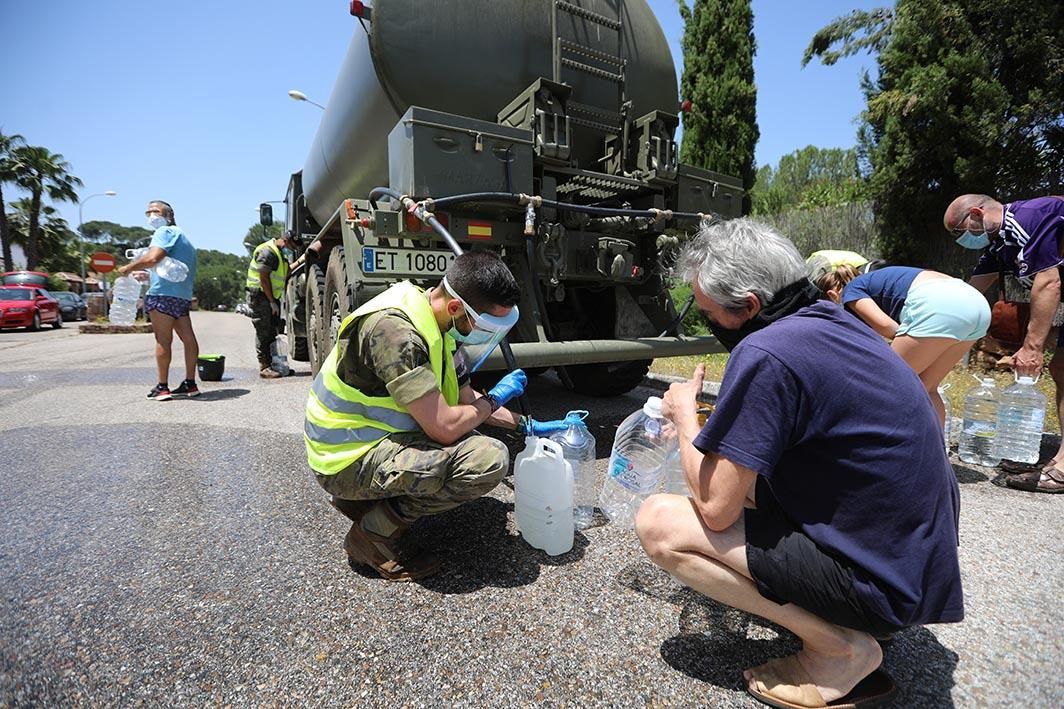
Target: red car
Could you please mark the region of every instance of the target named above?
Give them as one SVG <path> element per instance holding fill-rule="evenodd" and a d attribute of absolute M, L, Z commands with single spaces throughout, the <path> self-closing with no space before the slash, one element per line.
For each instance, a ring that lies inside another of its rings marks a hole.
<path fill-rule="evenodd" d="M 42 324 L 49 323 L 55 328 L 62 328 L 63 322 L 58 301 L 45 290 L 40 287 L 0 285 L 0 328 L 26 327 L 31 330 L 39 330 Z"/>

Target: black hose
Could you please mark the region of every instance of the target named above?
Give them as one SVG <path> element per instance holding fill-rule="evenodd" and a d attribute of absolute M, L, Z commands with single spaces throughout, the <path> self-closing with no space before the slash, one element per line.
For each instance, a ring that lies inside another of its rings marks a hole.
<path fill-rule="evenodd" d="M 688 312 L 694 301 L 694 294 L 692 293 L 682 307 L 679 313 L 672 323 L 664 330 L 659 335 L 659 337 L 664 337 L 669 334 L 678 335 L 678 327 Z"/>
<path fill-rule="evenodd" d="M 541 289 L 536 278 L 535 235 L 531 235 L 526 240 L 526 253 L 528 264 L 528 287 L 532 289 L 534 299 L 540 314 L 540 319 L 548 340 L 553 340 L 554 338 Z M 572 380 L 565 366 L 556 366 L 555 368 L 561 381 L 569 390 L 573 390 Z"/>

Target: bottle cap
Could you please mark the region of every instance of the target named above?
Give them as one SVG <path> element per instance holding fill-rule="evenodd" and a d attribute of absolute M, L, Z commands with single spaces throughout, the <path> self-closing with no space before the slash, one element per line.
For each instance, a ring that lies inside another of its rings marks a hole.
<path fill-rule="evenodd" d="M 994 387 L 996 384 L 995 379 L 987 377 L 982 379 L 982 386 Z"/>
<path fill-rule="evenodd" d="M 662 399 L 659 397 L 650 396 L 647 400 L 643 407 L 643 412 L 648 416 L 659 419 L 663 417 L 662 410 Z"/>
<path fill-rule="evenodd" d="M 1034 384 L 1035 380 L 1033 377 L 1024 375 L 1017 378 L 1018 383 L 1025 384 Z"/>

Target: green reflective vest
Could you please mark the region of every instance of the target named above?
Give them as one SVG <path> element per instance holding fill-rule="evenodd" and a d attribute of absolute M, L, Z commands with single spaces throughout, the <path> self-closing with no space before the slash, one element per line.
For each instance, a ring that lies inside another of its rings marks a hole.
<path fill-rule="evenodd" d="M 459 392 L 453 355 L 457 343 L 449 336 L 441 333 L 424 291 L 405 281 L 394 285 L 359 308 L 342 321 L 338 334 L 338 340 L 314 381 L 306 403 L 304 436 L 309 466 L 319 474 L 335 475 L 365 455 L 390 433 L 421 430 L 407 410 L 390 396 L 368 396 L 348 385 L 338 376 L 339 350 L 338 343 L 358 320 L 374 312 L 385 309 L 399 309 L 406 315 L 427 344 L 430 366 L 445 401 L 452 406 L 457 405 Z"/>
<path fill-rule="evenodd" d="M 270 239 L 256 247 L 252 255 L 247 273 L 246 288 L 250 290 L 261 290 L 260 274 L 256 269 L 257 260 L 259 253 L 262 249 L 271 249 L 278 258 L 279 267 L 270 273 L 270 280 L 272 292 L 275 299 L 280 299 L 283 294 L 286 279 L 288 272 L 288 265 L 281 251 L 276 245 L 275 240 Z"/>

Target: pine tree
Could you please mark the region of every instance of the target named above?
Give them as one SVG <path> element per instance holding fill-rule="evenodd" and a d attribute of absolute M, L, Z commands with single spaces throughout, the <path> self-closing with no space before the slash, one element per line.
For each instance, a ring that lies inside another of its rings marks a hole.
<path fill-rule="evenodd" d="M 683 115 L 681 162 L 727 174 L 741 176 L 745 192 L 743 214 L 750 213 L 750 193 L 755 181 L 754 151 L 759 135 L 756 119 L 756 87 L 754 83 L 753 58 L 756 48 L 753 33 L 753 14 L 749 0 L 695 0 L 692 8 L 681 0 L 678 7 L 686 26 L 682 43 L 684 62 L 681 89 L 683 100 L 692 102 L 690 110 Z"/>
<path fill-rule="evenodd" d="M 1058 0 L 898 0 L 896 9 L 851 14 L 818 31 L 806 54 L 806 61 L 815 54 L 829 64 L 841 57 L 867 48 L 878 52 L 879 76 L 863 80 L 867 104 L 859 137 L 860 148 L 871 169 L 870 188 L 885 257 L 898 262 L 934 266 L 949 244 L 942 229 L 943 210 L 956 195 L 967 192 L 990 194 L 1004 200 L 1060 191 L 1064 177 L 1064 8 Z M 837 42 L 842 45 L 838 52 L 829 51 Z"/>

